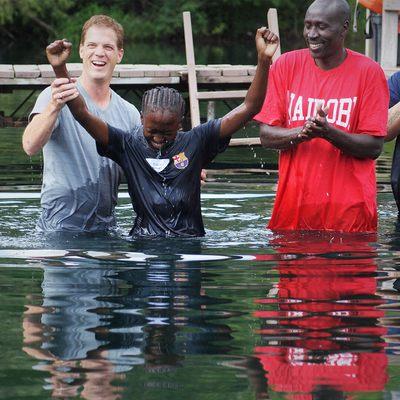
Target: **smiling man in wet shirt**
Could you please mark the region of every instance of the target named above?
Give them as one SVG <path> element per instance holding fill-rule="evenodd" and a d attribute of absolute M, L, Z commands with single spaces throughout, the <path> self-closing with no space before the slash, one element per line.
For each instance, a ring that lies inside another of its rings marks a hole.
<path fill-rule="evenodd" d="M 280 150 L 278 190 L 269 228 L 276 230 L 313 230 L 373 232 L 377 230 L 377 216 L 375 162 L 381 151 L 387 123 L 388 91 L 384 74 L 379 65 L 365 56 L 345 48 L 344 43 L 350 21 L 350 8 L 346 0 L 316 0 L 308 8 L 304 22 L 304 38 L 308 48 L 287 53 L 280 57 L 271 69 L 268 91 L 263 109 L 255 119 L 262 123 L 260 127 L 261 142 L 264 147 Z"/>
<path fill-rule="evenodd" d="M 30 121 L 23 135 L 23 147 L 26 153 L 31 156 L 43 149 L 43 182 L 41 194 L 41 203 L 42 211 L 36 226 L 40 231 L 102 232 L 115 226 L 114 210 L 117 203 L 118 186 L 123 173 L 116 163 L 97 154 L 95 141 L 91 138 L 73 117 L 66 104 L 77 86 L 92 113 L 121 129 L 132 132 L 141 124 L 139 112 L 134 106 L 123 99 L 109 87 L 115 66 L 123 59 L 123 28 L 116 20 L 104 15 L 94 15 L 83 25 L 79 50 L 79 54 L 82 60 L 83 70 L 81 76 L 76 84 L 68 79 L 55 79 L 53 83 L 40 94 L 29 117 Z"/>

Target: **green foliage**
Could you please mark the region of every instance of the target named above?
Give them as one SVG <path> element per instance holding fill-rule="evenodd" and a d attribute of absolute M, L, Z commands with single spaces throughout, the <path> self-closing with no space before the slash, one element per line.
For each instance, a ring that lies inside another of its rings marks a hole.
<path fill-rule="evenodd" d="M 215 47 L 222 46 L 229 55 L 230 50 L 227 43 L 237 42 L 248 43 L 253 36 L 257 27 L 266 25 L 266 13 L 271 6 L 278 9 L 279 20 L 283 51 L 301 47 L 303 42 L 301 33 L 304 15 L 311 0 L 303 2 L 295 0 L 213 0 L 204 1 L 196 0 L 99 0 L 0 0 L 0 43 L 4 46 L 12 42 L 17 43 L 22 52 L 27 45 L 26 38 L 35 37 L 35 46 L 42 48 L 48 43 L 56 38 L 65 37 L 72 41 L 76 46 L 79 42 L 81 28 L 84 22 L 94 14 L 108 14 L 124 25 L 126 41 L 125 48 L 131 43 L 135 46 L 142 43 L 147 43 L 155 49 L 164 43 L 183 42 L 182 11 L 191 11 L 194 37 L 196 43 L 210 44 Z M 358 35 L 349 34 L 348 46 L 357 49 L 362 48 L 363 37 L 363 26 Z M 353 7 L 356 0 L 350 0 Z"/>
<path fill-rule="evenodd" d="M 73 7 L 76 1 L 74 0 L 0 0 L 0 27 L 4 30 L 11 36 L 19 37 L 21 35 L 26 35 L 27 32 L 45 35 L 51 33 L 57 33 L 57 22 L 61 19 L 65 18 L 69 10 Z"/>

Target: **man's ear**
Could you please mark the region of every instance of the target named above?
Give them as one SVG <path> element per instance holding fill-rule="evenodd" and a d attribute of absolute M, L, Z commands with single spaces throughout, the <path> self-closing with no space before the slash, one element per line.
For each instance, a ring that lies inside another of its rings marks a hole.
<path fill-rule="evenodd" d="M 79 55 L 82 60 L 82 58 L 83 44 L 80 44 L 79 47 Z"/>
<path fill-rule="evenodd" d="M 140 112 L 140 117 L 142 126 L 144 123 L 144 117 L 142 112 Z"/>
<path fill-rule="evenodd" d="M 124 53 L 124 49 L 122 48 L 120 49 L 118 49 L 118 56 L 117 61 L 118 59 L 117 63 L 120 63 L 122 60 Z"/>
<path fill-rule="evenodd" d="M 350 21 L 346 19 L 343 24 L 343 34 L 345 37 L 349 29 L 350 23 Z"/>

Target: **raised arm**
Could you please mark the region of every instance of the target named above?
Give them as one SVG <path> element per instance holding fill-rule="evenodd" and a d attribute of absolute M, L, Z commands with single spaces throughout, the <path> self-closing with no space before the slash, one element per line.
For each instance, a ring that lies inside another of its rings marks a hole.
<path fill-rule="evenodd" d="M 105 122 L 90 113 L 82 96 L 77 92 L 72 100 L 68 101 L 67 105 L 74 117 L 97 142 L 103 146 L 107 146 L 109 137 L 108 126 Z M 69 79 L 69 75 L 66 66 L 66 62 L 70 55 L 72 44 L 64 39 L 62 40 L 57 40 L 46 47 L 46 54 L 49 62 L 52 66 L 57 78 L 65 78 Z"/>
<path fill-rule="evenodd" d="M 258 56 L 256 72 L 251 85 L 246 95 L 244 102 L 223 117 L 221 122 L 220 137 L 227 137 L 232 135 L 241 128 L 259 112 L 262 106 L 265 97 L 268 78 L 269 67 L 271 62 L 272 57 L 278 47 L 279 41 L 278 36 L 264 27 L 257 30 L 255 39 Z"/>

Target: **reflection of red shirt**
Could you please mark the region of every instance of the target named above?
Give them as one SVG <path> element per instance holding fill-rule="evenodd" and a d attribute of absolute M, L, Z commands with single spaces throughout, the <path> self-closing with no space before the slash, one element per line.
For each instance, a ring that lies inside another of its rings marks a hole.
<path fill-rule="evenodd" d="M 277 247 L 277 254 L 273 255 L 276 259 L 280 257 L 277 267 L 279 274 L 278 291 L 277 296 L 255 300 L 260 309 L 253 314 L 261 320 L 258 332 L 269 344 L 256 347 L 255 352 L 263 366 L 270 386 L 276 391 L 310 393 L 319 386 L 330 386 L 342 391 L 376 391 L 383 390 L 387 379 L 387 357 L 384 351 L 385 343 L 381 337 L 386 333 L 386 328 L 379 325 L 379 320 L 385 313 L 376 307 L 384 302 L 376 295 L 376 266 L 374 262 L 375 253 L 369 242 L 374 240 L 374 235 L 343 235 L 337 238 L 321 237 L 314 233 L 303 234 L 292 232 L 278 237 L 270 241 L 271 246 Z M 271 254 L 255 256 L 262 266 L 263 259 L 270 260 Z M 308 399 L 307 395 L 297 395 L 296 399 Z M 276 346 L 271 345 L 276 340 Z"/>
<path fill-rule="evenodd" d="M 257 347 L 255 351 L 267 374 L 268 384 L 277 392 L 295 392 L 310 393 L 317 387 L 323 385 L 334 387 L 341 391 L 363 391 L 380 391 L 384 389 L 387 378 L 386 372 L 387 358 L 384 353 L 355 353 L 350 352 L 336 353 L 326 356 L 321 364 L 307 362 L 307 351 L 301 348 Z"/>
<path fill-rule="evenodd" d="M 327 140 L 317 138 L 280 152 L 279 165 L 279 181 L 276 199 L 269 227 L 278 230 L 325 230 L 355 232 L 369 232 L 376 231 L 377 223 L 375 166 L 374 160 L 358 158 L 344 154 Z M 368 134 L 376 136 L 386 136 L 387 114 L 389 100 L 387 84 L 383 71 L 378 64 L 362 55 L 347 49 L 347 57 L 343 63 L 336 68 L 326 71 L 317 67 L 308 49 L 284 53 L 271 68 L 266 99 L 262 110 L 254 119 L 269 125 L 293 128 L 303 126 L 308 118 L 315 116 L 317 103 L 329 108 L 326 120 L 336 128 L 350 134 Z"/>

